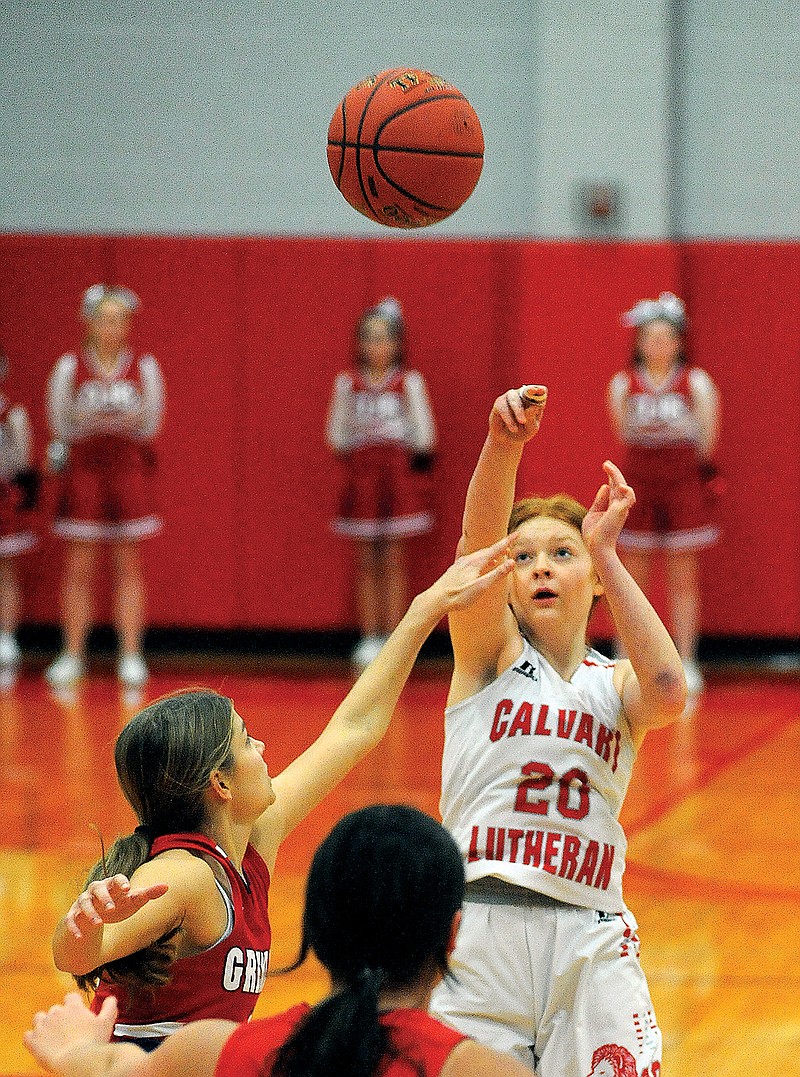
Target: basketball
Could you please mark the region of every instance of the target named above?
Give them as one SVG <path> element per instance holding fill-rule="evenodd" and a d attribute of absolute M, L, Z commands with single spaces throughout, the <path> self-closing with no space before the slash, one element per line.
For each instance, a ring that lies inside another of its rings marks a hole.
<path fill-rule="evenodd" d="M 336 108 L 328 129 L 327 156 L 333 180 L 347 202 L 366 217 L 393 228 L 418 228 L 434 224 L 450 216 L 469 198 L 479 179 L 483 165 L 484 147 L 482 127 L 475 111 L 459 89 L 434 74 L 411 68 L 394 68 L 366 78 L 350 90 Z"/>

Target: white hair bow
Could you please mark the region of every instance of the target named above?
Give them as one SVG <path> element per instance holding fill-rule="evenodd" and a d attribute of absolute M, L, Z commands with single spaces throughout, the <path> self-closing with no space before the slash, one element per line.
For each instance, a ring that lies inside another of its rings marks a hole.
<path fill-rule="evenodd" d="M 372 309 L 371 313 L 388 321 L 398 323 L 402 323 L 403 319 L 403 314 L 401 304 L 395 297 L 390 296 L 383 299 Z"/>
<path fill-rule="evenodd" d="M 139 297 L 129 289 L 122 286 L 107 287 L 102 282 L 91 286 L 84 292 L 81 303 L 81 313 L 84 318 L 93 318 L 100 304 L 106 299 L 112 299 L 118 302 L 132 314 L 138 307 L 140 302 Z"/>
<path fill-rule="evenodd" d="M 632 309 L 623 313 L 621 320 L 624 325 L 638 327 L 655 320 L 664 320 L 680 329 L 685 326 L 685 306 L 682 300 L 673 293 L 667 291 L 661 293 L 658 299 L 645 299 L 636 304 Z"/>

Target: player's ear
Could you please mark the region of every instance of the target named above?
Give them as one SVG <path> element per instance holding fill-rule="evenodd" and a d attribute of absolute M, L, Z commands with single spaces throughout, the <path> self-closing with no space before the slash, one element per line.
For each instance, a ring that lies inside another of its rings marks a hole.
<path fill-rule="evenodd" d="M 221 770 L 214 770 L 209 779 L 209 788 L 212 798 L 221 801 L 231 801 L 232 795 L 227 777 Z"/>
<path fill-rule="evenodd" d="M 604 586 L 597 575 L 593 585 L 593 594 L 596 598 L 602 596 L 605 592 Z"/>

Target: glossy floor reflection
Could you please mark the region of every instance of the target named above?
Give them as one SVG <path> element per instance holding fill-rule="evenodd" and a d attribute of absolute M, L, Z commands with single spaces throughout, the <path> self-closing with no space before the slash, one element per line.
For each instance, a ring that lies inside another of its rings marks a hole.
<path fill-rule="evenodd" d="M 800 1075 L 800 680 L 742 675 L 713 677 L 693 720 L 649 736 L 640 757 L 623 815 L 630 842 L 625 895 L 640 924 L 642 955 L 665 1039 L 664 1076 Z M 156 675 L 142 699 L 124 699 L 111 677 L 92 679 L 70 698 L 54 699 L 40 677 L 24 676 L 13 690 L 0 695 L 0 993 L 0 1075 L 37 1072 L 20 1039 L 34 1011 L 61 998 L 71 981 L 54 970 L 50 956 L 50 934 L 99 853 L 98 827 L 107 841 L 134 824 L 113 778 L 112 740 L 132 709 L 163 692 L 201 682 L 232 696 L 252 732 L 266 740 L 270 769 L 276 774 L 319 730 L 349 687 L 347 670 L 303 670 L 279 674 L 183 673 Z M 271 965 L 275 970 L 295 957 L 305 872 L 314 848 L 337 818 L 352 808 L 376 800 L 410 802 L 436 815 L 446 670 L 434 665 L 420 667 L 407 689 L 386 740 L 286 843 L 278 863 L 271 904 L 275 943 Z M 321 972 L 315 966 L 269 979 L 256 1013 L 273 1013 L 301 998 L 315 999 L 325 990 Z"/>

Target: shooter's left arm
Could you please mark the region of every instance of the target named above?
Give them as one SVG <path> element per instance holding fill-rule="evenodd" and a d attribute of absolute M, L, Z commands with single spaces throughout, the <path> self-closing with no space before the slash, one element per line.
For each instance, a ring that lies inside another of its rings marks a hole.
<path fill-rule="evenodd" d="M 648 599 L 621 561 L 617 551 L 617 540 L 635 500 L 635 494 L 618 468 L 609 460 L 603 464 L 607 480 L 600 488 L 583 522 L 582 531 L 612 615 L 619 638 L 629 657 L 629 662 L 620 662 L 616 682 L 635 741 L 641 740 L 648 729 L 667 724 L 682 715 L 686 699 L 686 686 L 682 663 L 673 641 Z"/>
<path fill-rule="evenodd" d="M 668 724 L 681 716 L 686 703 L 686 687 L 682 663 L 674 643 L 654 608 L 621 561 L 615 549 L 594 556 L 595 566 L 600 577 L 619 638 L 628 656 L 632 670 L 624 679 L 622 685 L 623 706 L 636 740 L 641 739 L 647 730 Z"/>

